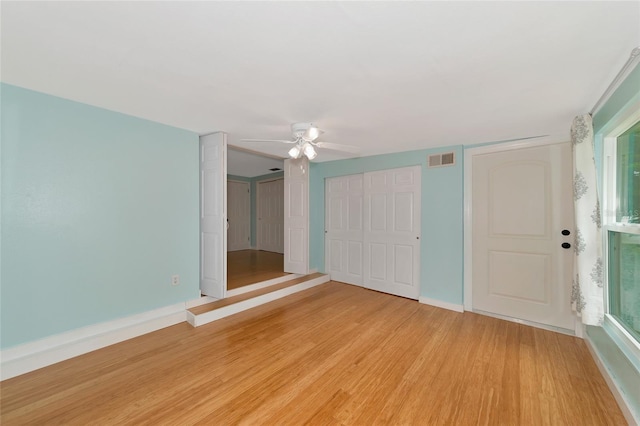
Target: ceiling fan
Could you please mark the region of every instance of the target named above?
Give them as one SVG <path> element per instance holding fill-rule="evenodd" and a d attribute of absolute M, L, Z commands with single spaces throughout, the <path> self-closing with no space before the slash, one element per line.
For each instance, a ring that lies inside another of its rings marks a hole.
<path fill-rule="evenodd" d="M 328 149 L 358 154 L 358 149 L 352 146 L 318 141 L 316 140 L 323 132 L 316 126 L 308 122 L 298 122 L 291 125 L 293 140 L 248 139 L 242 139 L 242 141 L 253 142 L 275 142 L 291 144 L 295 144 L 288 152 L 289 156 L 294 159 L 298 159 L 304 155 L 311 161 L 317 156 L 316 148 Z"/>

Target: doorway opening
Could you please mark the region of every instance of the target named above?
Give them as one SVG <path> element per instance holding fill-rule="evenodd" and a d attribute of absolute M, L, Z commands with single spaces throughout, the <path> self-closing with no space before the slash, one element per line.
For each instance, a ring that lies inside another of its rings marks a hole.
<path fill-rule="evenodd" d="M 227 166 L 227 215 L 228 219 L 227 240 L 227 294 L 238 294 L 246 290 L 253 289 L 257 284 L 290 275 L 284 272 L 284 189 L 283 160 L 269 157 L 228 147 Z"/>

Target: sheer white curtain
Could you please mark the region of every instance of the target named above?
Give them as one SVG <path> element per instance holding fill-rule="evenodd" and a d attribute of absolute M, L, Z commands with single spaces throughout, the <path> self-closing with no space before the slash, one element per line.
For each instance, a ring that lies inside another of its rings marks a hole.
<path fill-rule="evenodd" d="M 571 134 L 573 153 L 575 223 L 574 256 L 574 275 L 571 299 L 573 309 L 580 316 L 583 323 L 587 325 L 601 325 L 604 317 L 603 284 L 603 268 L 600 207 L 596 183 L 596 171 L 594 157 L 594 148 L 592 118 L 588 113 L 575 117 L 571 129 Z"/>

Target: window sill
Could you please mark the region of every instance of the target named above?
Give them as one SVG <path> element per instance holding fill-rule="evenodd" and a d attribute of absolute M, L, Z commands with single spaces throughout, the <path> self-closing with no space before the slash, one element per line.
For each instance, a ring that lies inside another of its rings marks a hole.
<path fill-rule="evenodd" d="M 609 231 L 613 231 L 623 233 L 636 234 L 640 234 L 640 224 L 630 223 L 611 223 L 605 225 L 605 229 Z"/>
<path fill-rule="evenodd" d="M 640 371 L 640 344 L 613 316 L 606 314 L 604 319 L 603 328 L 613 339 L 619 345 L 620 349 L 629 359 L 632 364 Z"/>

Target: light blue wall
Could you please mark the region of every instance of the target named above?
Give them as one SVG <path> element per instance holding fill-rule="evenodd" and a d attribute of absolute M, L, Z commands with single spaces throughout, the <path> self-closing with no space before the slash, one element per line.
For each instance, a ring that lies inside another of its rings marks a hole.
<path fill-rule="evenodd" d="M 607 328 L 588 326 L 587 333 L 594 346 L 617 385 L 625 395 L 626 400 L 637 419 L 640 419 L 640 372 L 637 367 L 640 363 L 640 359 L 631 359 L 622 351 L 617 339 Z M 602 152 L 603 130 L 614 120 L 621 116 L 630 112 L 630 104 L 636 102 L 640 99 L 640 66 L 636 66 L 635 70 L 631 73 L 594 116 L 593 121 L 596 145 L 596 153 L 595 157 L 599 184 L 602 189 L 603 169 Z"/>
<path fill-rule="evenodd" d="M 463 150 L 461 145 L 445 148 L 415 151 L 311 164 L 310 171 L 310 267 L 325 271 L 324 246 L 324 213 L 325 209 L 324 186 L 325 178 L 396 168 L 418 165 L 422 166 L 421 197 L 421 263 L 420 296 L 455 304 L 463 304 Z M 455 151 L 456 164 L 450 167 L 434 168 L 426 168 L 427 156 L 431 154 Z"/>
<path fill-rule="evenodd" d="M 1 303 L 1 347 L 5 348 L 81 327 L 151 310 L 199 297 L 199 225 L 198 134 L 71 101 L 3 84 L 1 95 L 2 237 Z M 180 286 L 171 286 L 171 274 L 180 274 Z"/>
<path fill-rule="evenodd" d="M 227 175 L 227 179 L 245 182 L 250 182 L 250 244 L 252 248 L 255 248 L 257 244 L 257 199 L 256 201 L 257 193 L 257 182 L 265 180 L 275 179 L 284 177 L 284 172 L 280 171 L 251 178 L 233 175 Z"/>

